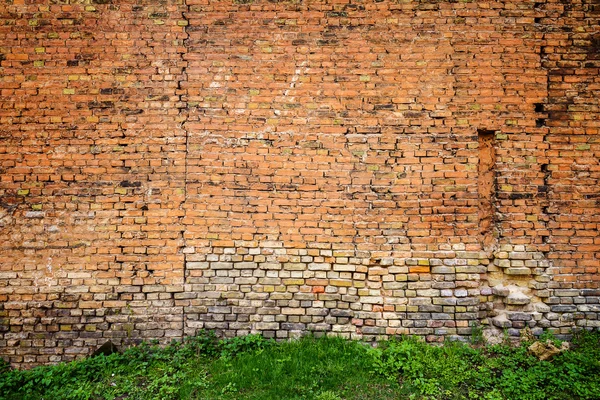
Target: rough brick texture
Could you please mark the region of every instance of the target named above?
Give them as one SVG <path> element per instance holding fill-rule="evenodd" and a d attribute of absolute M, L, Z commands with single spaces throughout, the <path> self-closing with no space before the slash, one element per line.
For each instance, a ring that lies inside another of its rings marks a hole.
<path fill-rule="evenodd" d="M 29 366 L 83 357 L 108 340 L 125 345 L 144 339 L 159 339 L 163 344 L 208 327 L 228 336 L 256 332 L 276 338 L 293 337 L 309 331 L 330 332 L 350 337 L 378 338 L 400 333 L 423 335 L 430 341 L 467 337 L 475 325 L 517 336 L 524 327 L 567 335 L 575 327 L 600 327 L 600 6 L 596 0 L 558 1 L 453 2 L 432 0 L 363 2 L 344 0 L 297 1 L 121 0 L 9 0 L 0 6 L 0 356 L 16 365 Z"/>

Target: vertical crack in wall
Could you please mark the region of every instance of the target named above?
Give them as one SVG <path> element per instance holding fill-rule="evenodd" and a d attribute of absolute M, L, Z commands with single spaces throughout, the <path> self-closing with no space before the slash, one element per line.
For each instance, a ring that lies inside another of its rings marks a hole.
<path fill-rule="evenodd" d="M 495 175 L 496 153 L 494 144 L 495 138 L 495 131 L 479 129 L 478 132 L 479 154 L 478 177 L 478 195 L 479 199 L 478 210 L 480 225 L 480 238 L 483 249 L 487 251 L 491 250 L 495 240 L 494 230 L 496 221 L 494 204 L 496 187 L 495 180 Z"/>
<path fill-rule="evenodd" d="M 545 73 L 546 83 L 546 95 L 543 103 L 536 103 L 534 111 L 537 115 L 536 124 L 536 128 L 543 128 L 542 139 L 544 144 L 546 153 L 544 158 L 545 162 L 540 164 L 540 172 L 543 176 L 543 184 L 538 186 L 538 197 L 540 201 L 539 205 L 541 213 L 541 217 L 539 221 L 543 225 L 543 229 L 538 246 L 545 259 L 548 259 L 550 236 L 548 228 L 550 216 L 550 179 L 551 175 L 550 162 L 548 157 L 550 144 L 549 139 L 548 114 L 551 109 L 550 102 L 551 71 L 550 71 L 547 34 L 546 34 L 548 26 L 543 23 L 547 13 L 545 9 L 545 3 L 535 3 L 534 9 L 536 13 L 536 26 L 541 34 L 539 50 L 539 58 L 542 69 Z"/>
<path fill-rule="evenodd" d="M 482 293 L 492 293 L 488 285 L 493 281 L 493 273 L 496 269 L 494 263 L 495 248 L 497 244 L 497 238 L 496 195 L 497 191 L 496 164 L 495 131 L 482 129 L 477 129 L 478 145 L 478 176 L 477 174 L 478 193 L 479 242 L 483 251 L 480 259 L 486 272 L 485 277 L 486 283 L 482 289 Z M 493 301 L 481 306 L 481 309 L 487 317 L 493 309 Z"/>
<path fill-rule="evenodd" d="M 549 194 L 549 182 L 551 175 L 548 162 L 540 165 L 540 171 L 543 175 L 543 185 L 538 186 L 538 192 L 541 200 L 540 204 L 542 212 L 542 217 L 540 220 L 544 225 L 544 232 L 541 236 L 540 251 L 546 260 L 548 258 L 550 238 L 548 227 L 550 215 Z M 544 141 L 546 141 L 546 135 L 544 135 Z"/>
<path fill-rule="evenodd" d="M 185 151 L 183 163 L 184 163 L 183 189 L 183 201 L 179 204 L 180 212 L 179 220 L 181 241 L 180 250 L 182 253 L 182 266 L 183 278 L 182 285 L 185 292 L 185 285 L 187 274 L 187 264 L 185 255 L 187 247 L 185 233 L 185 206 L 187 199 L 188 173 L 189 135 L 187 127 L 187 123 L 189 116 L 187 104 L 187 92 L 184 84 L 188 81 L 187 69 L 188 63 L 186 56 L 189 49 L 189 18 L 190 7 L 188 3 L 184 0 L 182 7 L 181 22 L 184 34 L 181 45 L 182 51 L 179 53 L 181 65 L 181 72 L 177 87 L 178 103 L 180 127 L 185 136 Z M 185 309 L 182 309 L 182 339 L 185 335 L 186 318 Z"/>

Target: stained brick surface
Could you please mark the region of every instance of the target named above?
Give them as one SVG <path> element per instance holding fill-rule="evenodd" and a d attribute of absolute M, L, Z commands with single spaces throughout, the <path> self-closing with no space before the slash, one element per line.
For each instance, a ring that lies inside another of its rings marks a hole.
<path fill-rule="evenodd" d="M 506 328 L 515 338 L 525 326 L 539 334 L 544 327 L 564 336 L 574 327 L 597 327 L 600 304 L 600 135 L 600 8 L 596 1 L 481 2 L 419 1 L 209 1 L 11 0 L 0 4 L 0 356 L 17 365 L 29 366 L 86 356 L 109 339 L 124 345 L 144 339 L 158 339 L 165 343 L 208 327 L 227 335 L 257 332 L 281 339 L 312 331 L 327 331 L 351 337 L 380 337 L 404 333 L 421 335 L 432 341 L 467 337 L 473 325 L 496 331 Z"/>

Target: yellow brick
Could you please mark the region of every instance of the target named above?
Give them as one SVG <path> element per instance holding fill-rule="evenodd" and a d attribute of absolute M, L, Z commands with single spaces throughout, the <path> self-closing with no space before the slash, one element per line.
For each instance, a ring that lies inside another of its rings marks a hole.
<path fill-rule="evenodd" d="M 347 287 L 351 287 L 352 285 L 352 281 L 348 280 L 332 279 L 331 279 L 329 283 L 332 286 Z"/>
<path fill-rule="evenodd" d="M 283 282 L 286 285 L 303 285 L 305 281 L 303 280 L 305 279 L 284 279 Z"/>

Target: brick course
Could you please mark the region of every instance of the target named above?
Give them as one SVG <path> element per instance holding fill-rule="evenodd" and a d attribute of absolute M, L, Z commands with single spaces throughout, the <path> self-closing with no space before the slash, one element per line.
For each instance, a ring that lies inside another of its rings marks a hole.
<path fill-rule="evenodd" d="M 600 105 L 600 9 L 596 1 L 479 2 L 413 1 L 356 2 L 347 0 L 292 1 L 124 0 L 11 1 L 0 4 L 0 355 L 15 365 L 30 366 L 68 360 L 87 355 L 109 339 L 124 346 L 147 338 L 166 343 L 207 327 L 228 336 L 256 332 L 276 338 L 294 337 L 308 331 L 324 331 L 355 338 L 378 338 L 401 333 L 421 335 L 432 341 L 467 337 L 474 325 L 518 336 L 524 327 L 568 335 L 573 327 L 599 327 L 600 267 Z"/>

